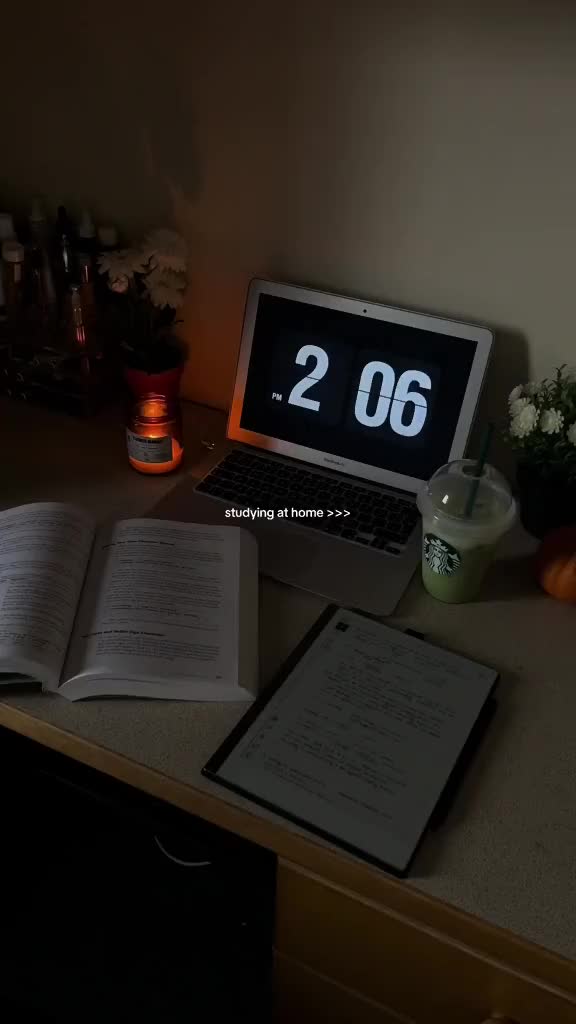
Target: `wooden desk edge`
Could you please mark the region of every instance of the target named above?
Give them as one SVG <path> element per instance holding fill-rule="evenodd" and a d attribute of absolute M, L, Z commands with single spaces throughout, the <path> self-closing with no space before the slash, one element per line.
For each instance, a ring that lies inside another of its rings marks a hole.
<path fill-rule="evenodd" d="M 233 805 L 218 797 L 173 779 L 115 752 L 61 729 L 0 701 L 0 725 L 29 738 L 149 794 L 272 851 L 292 868 L 311 874 L 324 883 L 377 906 L 413 924 L 438 933 L 445 939 L 463 945 L 474 954 L 497 960 L 516 972 L 533 977 L 565 997 L 576 997 L 576 963 L 421 892 L 370 867 L 320 845 L 315 841 Z"/>

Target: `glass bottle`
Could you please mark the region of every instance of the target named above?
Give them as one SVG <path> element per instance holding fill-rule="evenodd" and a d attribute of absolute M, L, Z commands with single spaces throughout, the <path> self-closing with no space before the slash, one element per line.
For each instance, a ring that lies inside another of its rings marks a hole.
<path fill-rule="evenodd" d="M 83 210 L 80 219 L 78 226 L 78 252 L 82 254 L 89 255 L 95 260 L 98 249 L 98 243 L 96 235 L 96 229 L 91 214 L 89 210 Z"/>
<path fill-rule="evenodd" d="M 10 213 L 0 212 L 0 255 L 1 253 L 1 248 L 4 242 L 10 240 L 16 240 L 12 215 Z M 0 258 L 0 320 L 5 314 L 5 304 L 3 282 L 3 274 L 1 264 L 1 256 Z"/>
<path fill-rule="evenodd" d="M 85 349 L 87 343 L 86 328 L 84 317 L 81 295 L 79 285 L 71 285 L 69 296 L 69 310 L 67 320 L 67 324 L 69 335 L 73 349 L 77 350 L 81 350 Z"/>
<path fill-rule="evenodd" d="M 0 241 L 13 240 L 16 238 L 12 214 L 5 212 L 0 212 Z"/>
<path fill-rule="evenodd" d="M 25 270 L 25 250 L 23 245 L 16 241 L 5 241 L 2 245 L 2 266 L 4 301 L 7 316 L 9 320 L 16 320 L 22 316 L 24 307 Z"/>
<path fill-rule="evenodd" d="M 54 274 L 56 287 L 60 304 L 62 305 L 69 291 L 70 285 L 77 283 L 77 273 L 76 256 L 74 244 L 75 236 L 75 228 L 64 206 L 59 206 L 54 231 Z"/>
<path fill-rule="evenodd" d="M 50 319 L 54 311 L 56 302 L 56 295 L 49 254 L 49 235 L 47 223 L 43 207 L 39 199 L 34 199 L 29 216 L 30 240 L 31 292 L 31 300 L 42 325 L 46 324 Z"/>
<path fill-rule="evenodd" d="M 98 227 L 98 250 L 103 253 L 114 251 L 119 248 L 119 241 L 117 228 L 113 225 L 103 225 Z"/>
<path fill-rule="evenodd" d="M 82 303 L 85 310 L 93 314 L 95 305 L 95 289 L 96 261 L 98 250 L 98 244 L 96 236 L 96 229 L 89 210 L 83 210 L 78 227 L 77 259 L 78 263 L 78 281 L 81 291 Z"/>
<path fill-rule="evenodd" d="M 178 401 L 156 393 L 148 393 L 137 398 L 134 402 L 130 414 L 126 434 L 129 464 L 140 472 L 150 474 L 161 474 L 173 471 L 180 465 L 184 452 L 180 408 Z"/>
<path fill-rule="evenodd" d="M 117 297 L 111 291 L 108 286 L 108 275 L 101 273 L 98 264 L 98 256 L 119 250 L 119 242 L 118 231 L 114 225 L 103 225 L 98 227 L 97 234 L 97 255 L 96 259 L 97 271 L 95 275 L 95 292 L 96 298 L 100 307 L 110 309 Z"/>

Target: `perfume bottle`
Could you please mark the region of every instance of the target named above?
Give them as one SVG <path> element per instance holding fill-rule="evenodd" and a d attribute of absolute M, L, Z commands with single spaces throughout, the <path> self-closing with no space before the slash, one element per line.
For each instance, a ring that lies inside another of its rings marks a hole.
<path fill-rule="evenodd" d="M 53 259 L 55 283 L 60 304 L 63 304 L 72 284 L 78 284 L 77 264 L 75 250 L 75 228 L 64 206 L 60 205 L 58 209 L 54 233 L 54 252 Z"/>
<path fill-rule="evenodd" d="M 23 316 L 25 295 L 25 248 L 18 241 L 3 241 L 2 248 L 2 278 L 5 309 L 7 318 L 12 321 L 16 321 Z"/>
<path fill-rule="evenodd" d="M 31 278 L 31 303 L 43 326 L 49 321 L 54 312 L 56 304 L 56 294 L 48 248 L 48 227 L 42 204 L 38 198 L 33 200 L 29 217 L 30 241 L 29 247 Z"/>
<path fill-rule="evenodd" d="M 16 240 L 12 215 L 10 213 L 0 212 L 0 321 L 6 315 L 4 290 L 3 281 L 2 261 L 1 252 L 4 241 L 12 241 Z"/>
<path fill-rule="evenodd" d="M 81 350 L 85 349 L 87 343 L 86 324 L 85 326 L 81 294 L 79 285 L 74 284 L 70 286 L 69 299 L 69 313 L 67 325 L 70 339 L 74 348 Z"/>

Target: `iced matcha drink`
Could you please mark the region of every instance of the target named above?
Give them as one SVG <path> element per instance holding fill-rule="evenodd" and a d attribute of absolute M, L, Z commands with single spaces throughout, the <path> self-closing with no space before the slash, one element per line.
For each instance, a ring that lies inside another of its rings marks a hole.
<path fill-rule="evenodd" d="M 422 575 L 424 586 L 432 596 L 444 602 L 457 603 L 474 599 L 479 592 L 486 570 L 493 559 L 498 542 L 514 521 L 516 511 L 514 499 L 504 478 L 491 466 L 485 464 L 480 481 L 474 479 L 476 463 L 471 460 L 461 460 L 448 464 L 437 471 L 417 498 L 423 520 Z M 474 500 L 470 503 L 472 487 Z"/>

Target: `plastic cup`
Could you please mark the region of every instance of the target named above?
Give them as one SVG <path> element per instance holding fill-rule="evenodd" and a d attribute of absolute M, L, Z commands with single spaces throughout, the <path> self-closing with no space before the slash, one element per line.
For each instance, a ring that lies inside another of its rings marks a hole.
<path fill-rule="evenodd" d="M 425 588 L 436 599 L 451 603 L 459 603 L 472 600 L 478 594 L 487 569 L 493 559 L 498 542 L 511 526 L 516 516 L 516 504 L 506 480 L 494 467 L 485 463 L 480 480 L 476 478 L 477 463 L 472 460 L 459 460 L 444 465 L 435 473 L 419 494 L 417 500 L 423 521 L 422 576 Z M 471 494 L 475 492 L 474 504 L 470 507 Z"/>

